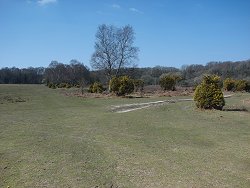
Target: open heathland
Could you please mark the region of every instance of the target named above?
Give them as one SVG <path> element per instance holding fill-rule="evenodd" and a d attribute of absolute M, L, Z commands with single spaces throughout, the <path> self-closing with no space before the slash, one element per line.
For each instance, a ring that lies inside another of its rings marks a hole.
<path fill-rule="evenodd" d="M 177 100 L 191 98 L 190 96 L 135 98 L 123 98 L 113 97 L 87 98 L 64 94 L 68 91 L 75 92 L 70 90 L 56 89 L 50 89 L 42 85 L 0 85 L 0 187 L 112 187 L 250 187 L 250 93 L 236 93 L 226 100 L 225 111 L 209 110 L 204 111 L 196 109 L 194 102 L 190 100 Z M 179 102 L 169 102 L 123 113 L 118 113 L 111 109 L 115 106 L 121 106 L 127 104 L 138 104 L 137 107 L 144 103 L 175 100 Z"/>

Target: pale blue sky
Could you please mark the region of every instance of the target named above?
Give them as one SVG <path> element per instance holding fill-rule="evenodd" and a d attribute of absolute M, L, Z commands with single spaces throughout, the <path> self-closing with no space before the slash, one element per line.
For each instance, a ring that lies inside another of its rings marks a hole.
<path fill-rule="evenodd" d="M 89 62 L 94 49 L 95 35 L 98 25 L 105 23 L 120 26 L 128 24 L 132 25 L 135 31 L 136 35 L 135 45 L 140 48 L 139 59 L 137 63 L 139 67 L 156 66 L 156 65 L 180 67 L 185 64 L 204 64 L 210 61 L 243 60 L 250 59 L 250 0 L 0 0 L 0 67 L 27 67 L 48 66 L 53 59 L 63 63 L 67 63 L 72 59 L 76 59 L 82 62 L 89 67 Z"/>

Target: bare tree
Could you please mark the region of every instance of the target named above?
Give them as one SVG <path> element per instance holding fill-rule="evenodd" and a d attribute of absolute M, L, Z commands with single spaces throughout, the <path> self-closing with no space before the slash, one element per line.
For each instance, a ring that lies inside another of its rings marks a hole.
<path fill-rule="evenodd" d="M 133 61 L 138 59 L 138 53 L 139 49 L 138 48 L 133 46 L 134 40 L 135 40 L 133 28 L 131 26 L 127 25 L 127 26 L 118 29 L 117 32 L 117 44 L 118 42 L 117 51 L 117 58 L 118 62 L 117 63 L 118 67 L 117 67 L 115 76 L 118 76 L 119 72 L 120 74 L 120 69 L 123 67 L 131 65 L 133 62 Z"/>
<path fill-rule="evenodd" d="M 121 68 L 131 65 L 138 57 L 138 53 L 139 49 L 133 46 L 134 41 L 135 37 L 134 36 L 134 32 L 132 27 L 128 25 L 121 28 L 118 28 L 111 25 L 106 25 L 104 24 L 99 26 L 96 34 L 95 51 L 92 56 L 91 61 L 91 65 L 93 69 L 100 70 L 104 70 L 106 75 L 109 80 L 114 76 L 119 76 Z"/>

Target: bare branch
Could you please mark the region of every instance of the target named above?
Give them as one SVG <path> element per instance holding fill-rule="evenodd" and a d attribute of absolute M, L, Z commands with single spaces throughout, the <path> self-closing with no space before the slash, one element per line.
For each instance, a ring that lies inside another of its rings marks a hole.
<path fill-rule="evenodd" d="M 96 35 L 95 51 L 92 56 L 91 60 L 91 64 L 92 68 L 99 70 L 105 70 L 107 76 L 110 78 L 113 76 L 118 76 L 121 68 L 131 65 L 134 61 L 138 59 L 138 53 L 139 49 L 133 46 L 134 41 L 135 37 L 134 36 L 134 32 L 132 27 L 128 25 L 121 28 L 117 28 L 112 25 L 108 26 L 104 24 L 99 26 Z"/>

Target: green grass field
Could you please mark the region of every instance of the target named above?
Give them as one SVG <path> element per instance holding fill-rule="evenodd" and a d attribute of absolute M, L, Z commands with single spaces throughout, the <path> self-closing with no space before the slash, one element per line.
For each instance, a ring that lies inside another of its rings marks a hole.
<path fill-rule="evenodd" d="M 25 187 L 110 187 L 208 187 L 250 187 L 250 113 L 238 111 L 201 111 L 196 109 L 194 103 L 190 101 L 182 102 L 143 109 L 126 113 L 115 113 L 110 111 L 111 105 L 162 100 L 168 98 L 153 98 L 131 99 L 120 98 L 106 99 L 101 98 L 91 99 L 63 95 L 61 89 L 54 90 L 38 85 L 0 85 L 0 187 L 20 188 Z M 250 112 L 250 94 L 244 93 L 237 93 L 232 97 L 225 100 L 227 105 L 245 106 Z"/>

